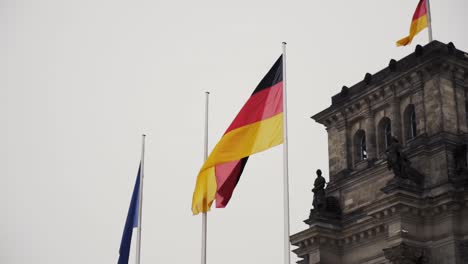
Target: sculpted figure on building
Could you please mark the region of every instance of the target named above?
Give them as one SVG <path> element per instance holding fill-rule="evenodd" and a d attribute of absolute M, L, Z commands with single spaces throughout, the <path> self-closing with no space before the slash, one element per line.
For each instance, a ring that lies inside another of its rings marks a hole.
<path fill-rule="evenodd" d="M 326 198 L 325 189 L 326 180 L 322 175 L 322 173 L 320 169 L 316 170 L 317 177 L 314 182 L 314 187 L 312 190 L 313 194 L 314 192 L 313 203 L 313 207 L 318 210 L 321 211 L 326 208 L 325 207 Z"/>
<path fill-rule="evenodd" d="M 390 145 L 386 150 L 387 162 L 387 166 L 389 170 L 392 170 L 395 176 L 396 180 L 403 180 L 408 179 L 417 184 L 423 184 L 424 176 L 415 169 L 411 167 L 411 163 L 406 154 L 404 153 L 403 148 L 396 137 L 392 136 L 392 141 Z"/>
<path fill-rule="evenodd" d="M 392 170 L 395 175 L 395 177 L 404 179 L 408 178 L 408 171 L 411 163 L 403 151 L 401 145 L 396 137 L 392 136 L 390 146 L 386 149 L 387 163 L 388 170 Z"/>

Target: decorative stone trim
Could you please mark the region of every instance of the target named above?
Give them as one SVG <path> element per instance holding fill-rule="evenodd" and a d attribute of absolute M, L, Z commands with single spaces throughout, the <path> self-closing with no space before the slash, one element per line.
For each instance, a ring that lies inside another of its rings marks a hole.
<path fill-rule="evenodd" d="M 339 240 L 336 239 L 331 237 L 323 236 L 317 236 L 310 238 L 302 241 L 296 244 L 295 245 L 302 249 L 305 249 L 310 247 L 325 246 L 339 246 Z"/>
<path fill-rule="evenodd" d="M 371 213 L 368 215 L 376 219 L 383 219 L 395 215 L 399 215 L 402 213 L 406 213 L 413 216 L 422 217 L 432 217 L 444 214 L 448 212 L 459 212 L 463 206 L 468 206 L 468 202 L 462 202 L 450 201 L 445 203 L 437 205 L 431 206 L 427 206 L 423 208 L 417 208 L 417 207 L 405 204 L 396 204 L 390 207 L 377 211 Z"/>
<path fill-rule="evenodd" d="M 384 225 L 378 225 L 366 230 L 350 235 L 338 240 L 338 245 L 341 246 L 347 246 L 360 243 L 365 242 L 369 239 L 370 239 L 385 232 L 385 230 L 386 230 Z"/>
<path fill-rule="evenodd" d="M 368 215 L 376 219 L 382 220 L 382 219 L 386 218 L 391 217 L 394 215 L 399 215 L 403 213 L 407 214 L 408 215 L 420 217 L 418 216 L 424 216 L 425 209 L 423 208 L 418 208 L 414 206 L 406 204 L 398 203 L 386 208 L 376 211 L 369 213 Z"/>
<path fill-rule="evenodd" d="M 334 246 L 341 247 L 353 245 L 362 243 L 367 241 L 372 238 L 384 233 L 386 230 L 384 224 L 376 226 L 369 229 L 343 237 L 339 238 L 335 238 L 327 236 L 317 236 L 301 241 L 295 245 L 301 248 L 305 248 L 319 246 L 323 245 L 328 246 Z"/>

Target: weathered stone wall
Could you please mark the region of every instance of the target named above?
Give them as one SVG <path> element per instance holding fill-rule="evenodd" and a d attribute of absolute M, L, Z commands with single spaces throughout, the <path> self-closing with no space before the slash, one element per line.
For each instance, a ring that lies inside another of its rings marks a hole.
<path fill-rule="evenodd" d="M 436 178 L 441 178 L 446 179 L 445 174 L 441 173 L 442 170 L 433 171 L 433 167 L 441 167 L 437 162 L 432 162 L 430 167 L 428 165 L 428 161 L 433 160 L 438 161 L 438 158 L 444 158 L 444 154 L 442 153 L 438 156 L 442 157 L 432 157 L 431 153 L 424 151 L 413 153 L 408 153 L 409 158 L 411 162 L 411 166 L 428 178 L 425 181 L 425 186 L 433 185 Z"/>
<path fill-rule="evenodd" d="M 457 264 L 455 251 L 456 247 L 456 245 L 455 241 L 451 239 L 446 239 L 448 240 L 443 240 L 433 243 L 430 256 L 431 263 L 438 263 Z M 459 262 L 459 264 L 463 264 L 461 263 Z"/>
<path fill-rule="evenodd" d="M 455 90 L 453 85 L 453 81 L 451 80 L 449 76 L 442 75 L 439 79 L 440 83 L 439 85 L 441 93 L 441 99 L 443 119 L 444 124 L 443 125 L 443 130 L 447 132 L 454 133 L 458 133 L 458 113 L 456 105 L 457 101 L 455 95 Z"/>
<path fill-rule="evenodd" d="M 320 262 L 314 262 L 319 264 L 324 263 L 342 263 L 341 255 L 335 253 L 339 251 L 339 250 L 337 246 L 329 245 L 325 245 L 320 247 Z"/>
<path fill-rule="evenodd" d="M 346 131 L 344 126 L 339 128 L 335 127 L 328 128 L 328 143 L 329 161 L 329 165 L 330 179 L 332 179 L 334 175 L 347 168 L 347 162 L 348 164 L 347 155 L 346 143 L 347 137 Z"/>
<path fill-rule="evenodd" d="M 425 104 L 423 100 L 424 98 L 424 93 L 421 89 L 421 91 L 418 91 L 410 96 L 409 98 L 411 103 L 415 106 L 416 117 L 417 123 L 417 134 L 420 135 L 426 133 L 426 115 Z"/>
<path fill-rule="evenodd" d="M 380 169 L 379 172 L 384 172 L 384 174 L 380 174 L 381 177 L 375 178 L 370 175 L 363 180 L 359 181 L 359 183 L 351 185 L 349 188 L 343 188 L 341 191 L 341 204 L 344 213 L 346 213 L 357 209 L 361 207 L 369 205 L 371 203 L 384 197 L 385 195 L 381 190 L 386 184 L 393 176 L 390 171 L 387 171 L 385 167 L 385 170 Z"/>
<path fill-rule="evenodd" d="M 343 261 L 340 263 L 359 264 L 368 263 L 372 263 L 372 260 L 379 259 L 380 257 L 380 261 L 382 261 L 383 255 L 382 248 L 386 248 L 386 244 L 385 237 L 380 237 L 370 239 L 363 243 L 358 243 L 354 245 L 350 245 L 346 247 L 344 247 L 343 252 L 343 258 L 342 256 Z M 377 262 L 380 263 L 384 263 L 386 262 Z"/>
<path fill-rule="evenodd" d="M 427 187 L 436 185 L 444 182 L 448 180 L 447 173 L 448 168 L 447 165 L 447 155 L 444 146 L 440 146 L 436 149 L 433 149 L 430 155 L 428 155 L 426 161 L 420 161 L 420 164 L 429 168 L 426 172 L 425 185 Z"/>
<path fill-rule="evenodd" d="M 438 88 L 438 78 L 432 78 L 426 81 L 424 85 L 424 98 L 426 118 L 427 130 L 426 130 L 429 136 L 433 135 L 441 131 L 443 123 L 443 119 L 441 111 L 441 98 L 440 91 Z"/>

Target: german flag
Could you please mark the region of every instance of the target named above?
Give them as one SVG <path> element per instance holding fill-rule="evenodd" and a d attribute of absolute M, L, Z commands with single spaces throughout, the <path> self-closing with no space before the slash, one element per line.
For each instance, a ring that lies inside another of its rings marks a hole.
<path fill-rule="evenodd" d="M 409 35 L 401 40 L 397 41 L 397 46 L 405 46 L 411 43 L 415 35 L 416 35 L 425 28 L 428 27 L 428 19 L 427 4 L 427 0 L 420 0 L 413 16 Z"/>
<path fill-rule="evenodd" d="M 215 147 L 203 165 L 198 175 L 192 201 L 192 211 L 194 215 L 208 211 L 215 199 L 217 208 L 224 208 L 228 203 L 244 169 L 250 155 L 266 150 L 283 142 L 283 93 L 282 56 L 280 56 L 273 66 L 259 84 Z"/>

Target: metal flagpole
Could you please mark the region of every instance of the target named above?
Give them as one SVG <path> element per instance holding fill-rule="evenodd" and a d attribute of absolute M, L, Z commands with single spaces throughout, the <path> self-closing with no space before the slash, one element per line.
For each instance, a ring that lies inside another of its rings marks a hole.
<path fill-rule="evenodd" d="M 207 259 L 206 255 L 207 251 L 207 212 L 203 212 L 202 215 L 202 243 L 201 262 L 202 264 L 206 264 L 206 259 Z M 209 91 L 205 92 L 206 97 L 205 98 L 205 119 L 204 140 L 204 160 L 205 162 L 208 156 L 208 113 L 209 95 Z"/>
<path fill-rule="evenodd" d="M 141 152 L 140 171 L 140 178 L 138 204 L 139 205 L 138 210 L 138 224 L 137 231 L 136 252 L 136 264 L 140 264 L 141 242 L 141 235 L 142 215 L 143 193 L 144 168 L 144 164 L 145 144 L 145 139 L 146 135 L 144 133 L 142 136 L 142 148 Z"/>
<path fill-rule="evenodd" d="M 289 236 L 290 232 L 289 215 L 289 190 L 288 167 L 288 140 L 287 117 L 287 98 L 286 65 L 286 42 L 283 42 L 282 44 L 283 56 L 282 54 L 283 84 L 283 164 L 284 174 L 283 183 L 284 191 L 283 189 L 284 199 L 284 264 L 290 264 L 290 247 Z"/>
<path fill-rule="evenodd" d="M 427 6 L 428 20 L 428 30 L 429 38 L 429 42 L 431 42 L 433 41 L 432 28 L 432 20 L 430 6 L 430 1 L 428 0 L 426 0 L 427 5 L 426 8 Z"/>

